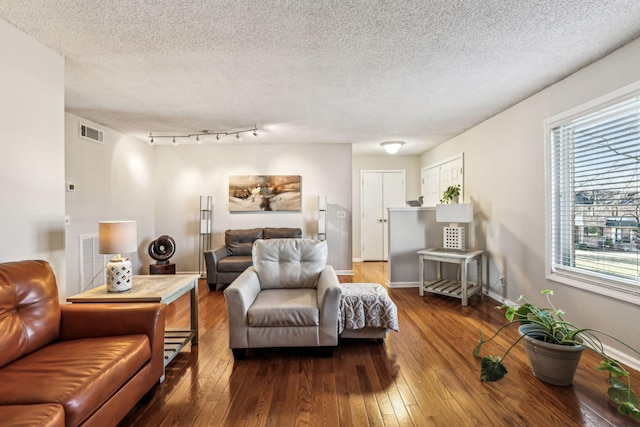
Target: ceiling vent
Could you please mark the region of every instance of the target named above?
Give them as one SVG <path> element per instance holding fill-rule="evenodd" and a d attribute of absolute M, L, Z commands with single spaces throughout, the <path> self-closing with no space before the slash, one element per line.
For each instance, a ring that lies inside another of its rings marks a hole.
<path fill-rule="evenodd" d="M 94 142 L 103 143 L 103 131 L 93 128 L 82 123 L 79 123 L 79 135 L 80 137 Z"/>

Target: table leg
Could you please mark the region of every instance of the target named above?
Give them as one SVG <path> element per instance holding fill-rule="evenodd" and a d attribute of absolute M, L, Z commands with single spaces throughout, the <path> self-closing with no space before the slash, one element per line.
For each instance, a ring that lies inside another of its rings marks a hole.
<path fill-rule="evenodd" d="M 196 279 L 193 287 L 190 292 L 190 308 L 191 324 L 191 328 L 194 332 L 194 336 L 192 337 L 191 344 L 194 345 L 198 344 L 199 335 L 198 316 L 198 280 Z"/>
<path fill-rule="evenodd" d="M 419 256 L 419 296 L 424 296 L 424 258 L 421 256 Z"/>
<path fill-rule="evenodd" d="M 467 262 L 462 260 L 461 265 L 461 273 L 462 299 L 462 303 L 463 307 L 468 305 L 467 286 Z"/>
<path fill-rule="evenodd" d="M 478 258 L 477 262 L 478 266 L 478 283 L 480 287 L 480 296 L 482 299 L 484 295 L 483 286 L 483 273 L 484 255 L 482 255 Z"/>

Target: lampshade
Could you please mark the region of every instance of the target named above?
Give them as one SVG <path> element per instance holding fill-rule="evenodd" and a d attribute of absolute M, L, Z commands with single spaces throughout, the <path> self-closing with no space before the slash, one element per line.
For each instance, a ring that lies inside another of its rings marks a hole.
<path fill-rule="evenodd" d="M 392 154 L 394 154 L 398 152 L 400 148 L 404 145 L 404 141 L 385 141 L 387 142 L 382 142 L 380 145 L 385 149 L 387 153 Z"/>
<path fill-rule="evenodd" d="M 137 252 L 137 225 L 135 221 L 105 221 L 99 223 L 99 252 L 102 254 L 116 254 Z"/>
<path fill-rule="evenodd" d="M 436 204 L 436 222 L 463 223 L 469 223 L 473 221 L 473 208 L 471 203 L 461 203 L 457 204 Z"/>

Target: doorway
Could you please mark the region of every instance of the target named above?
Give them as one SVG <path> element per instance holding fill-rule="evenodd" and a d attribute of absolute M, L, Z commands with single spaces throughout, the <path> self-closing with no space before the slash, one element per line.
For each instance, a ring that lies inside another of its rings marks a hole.
<path fill-rule="evenodd" d="M 388 261 L 388 207 L 402 207 L 406 205 L 405 170 L 362 170 L 361 175 L 361 256 L 363 261 Z"/>

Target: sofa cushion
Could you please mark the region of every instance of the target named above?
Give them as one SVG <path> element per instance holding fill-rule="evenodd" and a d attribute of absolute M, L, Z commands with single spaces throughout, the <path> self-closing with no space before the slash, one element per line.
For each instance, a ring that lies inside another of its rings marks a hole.
<path fill-rule="evenodd" d="M 302 230 L 299 228 L 276 228 L 264 227 L 263 237 L 264 239 L 285 238 L 302 238 Z"/>
<path fill-rule="evenodd" d="M 58 292 L 54 274 L 48 263 L 44 261 L 21 261 L 0 264 L 0 367 L 57 339 L 59 334 L 60 316 Z"/>
<path fill-rule="evenodd" d="M 319 309 L 317 303 L 317 297 L 315 289 L 271 289 L 260 292 L 251 306 L 248 311 L 248 322 L 250 327 L 305 326 L 317 326 L 319 323 Z"/>
<path fill-rule="evenodd" d="M 48 404 L 16 405 L 6 405 L 0 406 L 0 419 L 3 425 L 15 427 L 65 427 L 65 414 L 62 406 L 58 404 L 50 403 Z"/>
<path fill-rule="evenodd" d="M 234 256 L 243 255 L 252 255 L 252 246 L 255 241 L 263 238 L 263 228 L 255 228 L 253 229 L 243 229 L 225 230 L 225 244 L 230 255 Z"/>
<path fill-rule="evenodd" d="M 59 403 L 64 407 L 67 425 L 79 425 L 119 389 L 150 359 L 151 351 L 148 337 L 144 335 L 128 335 L 126 336 L 105 337 L 54 342 L 3 367 L 0 371 L 0 405 L 19 405 L 43 403 Z"/>
<path fill-rule="evenodd" d="M 243 272 L 244 270 L 252 265 L 252 256 L 246 255 L 241 256 L 236 256 L 228 257 L 221 259 L 218 263 L 218 272 Z"/>
<path fill-rule="evenodd" d="M 326 241 L 303 239 L 270 239 L 256 241 L 253 250 L 253 263 L 260 282 L 261 289 L 288 288 L 315 288 L 319 277 L 326 265 L 327 257 L 327 246 Z"/>

